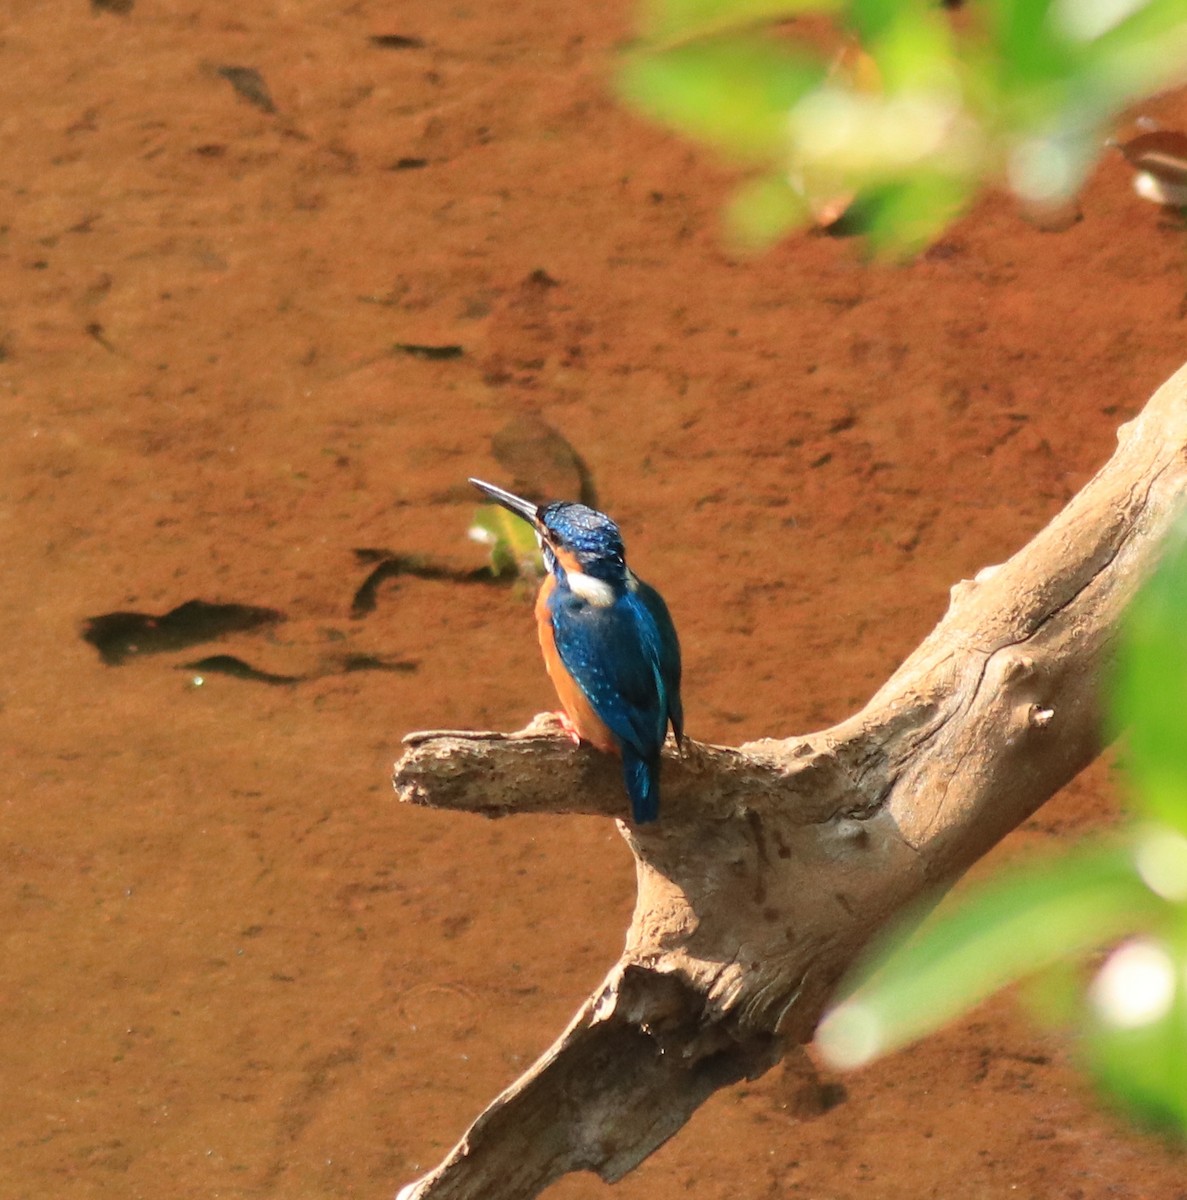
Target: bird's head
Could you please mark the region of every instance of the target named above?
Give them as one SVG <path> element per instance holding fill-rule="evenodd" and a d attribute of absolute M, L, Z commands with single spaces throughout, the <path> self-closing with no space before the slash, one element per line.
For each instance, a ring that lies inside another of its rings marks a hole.
<path fill-rule="evenodd" d="M 570 502 L 556 502 L 541 506 L 479 479 L 470 479 L 471 483 L 490 499 L 528 521 L 534 528 L 549 572 L 559 576 L 583 577 L 613 586 L 625 583 L 628 578 L 624 548 L 618 526 L 607 516 L 582 504 Z"/>

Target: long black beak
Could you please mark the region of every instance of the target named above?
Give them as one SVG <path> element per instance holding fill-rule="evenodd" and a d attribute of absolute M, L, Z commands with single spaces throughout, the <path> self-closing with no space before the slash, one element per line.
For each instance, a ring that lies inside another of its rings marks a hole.
<path fill-rule="evenodd" d="M 534 526 L 538 526 L 539 507 L 534 503 L 496 486 L 475 478 L 470 478 L 469 482 L 490 499 L 526 520 Z"/>

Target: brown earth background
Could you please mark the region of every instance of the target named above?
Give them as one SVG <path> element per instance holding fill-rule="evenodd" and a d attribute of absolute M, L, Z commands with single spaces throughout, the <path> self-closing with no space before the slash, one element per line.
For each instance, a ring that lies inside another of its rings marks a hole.
<path fill-rule="evenodd" d="M 5 786 L 0 834 L 0 1196 L 10 1198 L 385 1197 L 438 1160 L 482 1106 L 544 1048 L 617 955 L 634 896 L 630 857 L 612 825 L 597 819 L 484 820 L 399 808 L 387 781 L 404 732 L 423 727 L 515 728 L 553 703 L 522 592 L 403 575 L 380 586 L 372 613 L 352 617 L 350 600 L 371 569 L 358 548 L 424 556 L 461 572 L 480 566 L 467 474 L 512 482 L 491 441 L 514 418 L 541 416 L 581 452 L 640 572 L 666 592 L 684 639 L 689 732 L 715 742 L 810 731 L 853 712 L 941 616 L 951 584 L 1020 547 L 1109 456 L 1116 429 L 1186 357 L 1184 228 L 1135 198 L 1120 159 L 1104 158 L 1069 228 L 1043 232 L 991 197 L 911 266 L 863 266 L 853 245 L 804 235 L 751 262 L 729 255 L 718 213 L 731 182 L 719 164 L 619 109 L 605 83 L 632 21 L 630 4 L 139 1 L 122 15 L 75 0 L 5 0 L 0 26 L 0 542 L 4 568 L 0 701 Z M 781 1071 L 719 1095 L 614 1194 L 624 1200 L 1015 1198 L 1174 1200 L 1187 1195 L 1187 1161 L 1102 1110 L 1074 1067 L 1074 1046 L 1000 998 L 957 1027 L 842 1082 L 845 1100 L 809 1121 Z M 201 646 L 107 664 L 81 636 L 86 619 L 118 610 L 159 614 L 195 598 L 279 609 L 286 621 Z M 1116 815 L 1118 789 L 1103 765 L 1079 779 L 990 860 L 1057 846 Z M 184 666 L 214 653 L 303 681 L 279 686 Z M 570 1200 L 611 1194 L 597 1178 L 574 1177 L 549 1193 Z M 1183 127 L 1187 100 L 1178 95 L 1143 110 Z M 425 360 L 395 345 L 461 346 L 461 356 Z"/>

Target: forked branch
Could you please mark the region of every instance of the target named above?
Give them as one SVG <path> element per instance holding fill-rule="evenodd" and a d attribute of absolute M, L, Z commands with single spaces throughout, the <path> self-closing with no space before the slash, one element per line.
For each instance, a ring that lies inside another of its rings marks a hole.
<path fill-rule="evenodd" d="M 1151 564 L 1187 487 L 1187 372 L 1185 367 L 1157 392 L 1139 417 L 1121 429 L 1116 454 L 1051 523 L 1011 559 L 955 586 L 943 620 L 859 713 L 835 727 L 811 735 L 726 748 L 693 743 L 664 761 L 664 811 L 655 825 L 621 828 L 637 860 L 638 899 L 623 955 L 552 1047 L 481 1115 L 438 1168 L 403 1189 L 402 1198 L 522 1200 L 566 1172 L 585 1169 L 616 1180 L 676 1132 L 712 1090 L 761 1073 L 812 1033 L 838 981 L 871 936 L 904 907 L 944 888 L 1085 766 L 1102 748 L 1096 691 L 1123 609 Z M 531 811 L 621 813 L 623 802 L 617 766 L 595 752 L 575 749 L 543 718 L 516 735 L 433 732 L 411 735 L 393 781 L 402 801 L 492 815 Z"/>

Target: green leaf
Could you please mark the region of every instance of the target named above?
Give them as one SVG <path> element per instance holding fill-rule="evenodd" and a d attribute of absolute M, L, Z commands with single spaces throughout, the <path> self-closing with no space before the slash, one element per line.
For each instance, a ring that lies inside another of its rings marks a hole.
<path fill-rule="evenodd" d="M 877 254 L 893 258 L 908 257 L 922 249 L 958 215 L 968 198 L 970 182 L 920 168 L 908 178 L 876 187 L 862 193 L 843 219 L 847 229 L 867 235 L 872 250 Z"/>
<path fill-rule="evenodd" d="M 616 84 L 621 95 L 643 113 L 747 161 L 781 164 L 787 155 L 789 110 L 823 75 L 823 65 L 805 55 L 796 55 L 772 39 L 752 35 L 676 47 L 657 53 L 636 53 L 625 61 Z"/>
<path fill-rule="evenodd" d="M 1061 78 L 1070 72 L 1077 48 L 1064 37 L 1052 15 L 1053 0 L 991 0 L 983 7 L 994 59 L 998 64 L 1003 92 L 1030 87 Z"/>
<path fill-rule="evenodd" d="M 848 0 L 846 17 L 866 47 L 885 37 L 892 28 L 899 25 L 911 26 L 927 18 L 929 6 L 925 0 Z"/>
<path fill-rule="evenodd" d="M 1187 13 L 1181 0 L 1146 0 L 1119 21 L 1091 24 L 1082 19 L 1102 12 L 1103 5 L 1060 5 L 1065 17 L 1059 23 L 1065 37 L 1076 38 L 1090 45 L 1094 50 L 1113 55 L 1131 52 L 1137 55 L 1154 55 L 1159 58 L 1179 53 L 1187 36 Z M 1079 13 L 1082 18 L 1074 23 L 1067 18 Z M 1151 80 L 1151 86 L 1157 86 L 1159 80 Z"/>
<path fill-rule="evenodd" d="M 1104 117 L 1114 108 L 1187 80 L 1187 11 L 1182 0 L 1149 0 L 1127 18 L 1102 31 L 1084 46 L 1084 74 L 1088 92 Z M 1080 11 L 1069 6 L 1069 11 Z"/>
<path fill-rule="evenodd" d="M 931 1031 L 1007 984 L 1036 973 L 1048 965 L 1112 941 L 1165 911 L 1166 905 L 1143 884 L 1126 843 L 1084 846 L 1058 859 L 1018 868 L 949 905 L 907 941 L 900 934 L 875 957 L 872 976 L 824 1020 L 817 1035 L 820 1048 L 836 1065 L 857 1065 Z"/>
<path fill-rule="evenodd" d="M 1116 949 L 1099 971 L 1089 992 L 1090 1012 L 1084 1046 L 1090 1069 L 1100 1083 L 1139 1123 L 1183 1137 L 1187 1135 L 1187 949 L 1180 929 L 1178 935 L 1137 938 Z"/>
<path fill-rule="evenodd" d="M 975 51 L 977 70 L 976 87 L 983 92 L 984 109 L 992 125 L 1016 136 L 1039 134 L 1052 128 L 1079 124 L 1090 137 L 1095 118 L 1085 119 L 1080 100 L 1086 94 L 1084 70 L 1085 48 L 1064 36 L 1052 14 L 1052 0 L 988 0 L 984 10 L 986 39 Z"/>
<path fill-rule="evenodd" d="M 864 48 L 876 62 L 883 87 L 889 95 L 902 90 L 920 91 L 944 87 L 956 88 L 958 67 L 949 20 L 933 5 L 912 0 L 908 3 L 863 0 L 853 5 L 856 24 Z"/>
<path fill-rule="evenodd" d="M 542 560 L 535 534 L 530 524 L 501 506 L 492 504 L 480 507 L 476 510 L 469 532 L 471 539 L 489 547 L 491 573 L 497 577 L 511 572 L 531 578 L 543 574 Z"/>
<path fill-rule="evenodd" d="M 769 175 L 748 182 L 735 193 L 726 211 L 727 228 L 731 238 L 743 252 L 754 252 L 767 248 L 791 230 L 808 222 L 811 218 L 804 196 L 789 185 L 786 177 Z"/>
<path fill-rule="evenodd" d="M 653 43 L 668 45 L 697 38 L 741 31 L 756 25 L 787 19 L 804 12 L 819 14 L 840 8 L 840 0 L 646 0 L 642 7 L 640 22 L 641 34 Z"/>
<path fill-rule="evenodd" d="M 1134 786 L 1136 808 L 1187 833 L 1187 511 L 1179 515 L 1166 541 L 1158 567 L 1134 599 L 1124 619 L 1112 694 L 1114 719 L 1119 728 L 1129 727 L 1127 763 Z"/>

